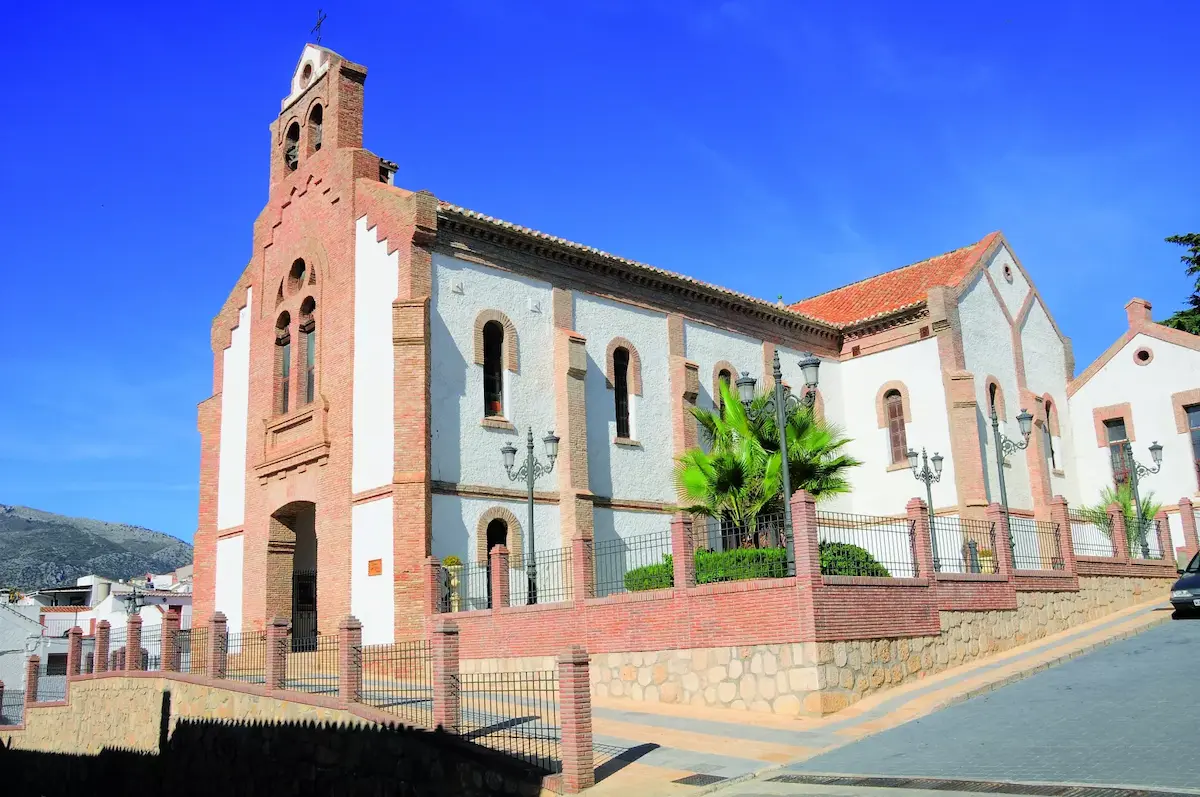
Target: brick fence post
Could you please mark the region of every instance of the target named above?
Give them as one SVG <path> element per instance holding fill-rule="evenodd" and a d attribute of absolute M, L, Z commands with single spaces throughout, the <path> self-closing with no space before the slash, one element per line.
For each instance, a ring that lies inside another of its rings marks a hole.
<path fill-rule="evenodd" d="M 509 552 L 505 545 L 495 545 L 489 553 L 491 596 L 491 609 L 507 608 L 510 604 L 509 567 Z"/>
<path fill-rule="evenodd" d="M 936 580 L 936 574 L 941 568 L 941 560 L 935 560 L 932 551 L 931 526 L 927 507 L 924 500 L 914 496 L 906 505 L 906 513 L 913 536 L 911 546 L 914 559 L 915 575 L 920 578 L 929 579 L 931 584 Z"/>
<path fill-rule="evenodd" d="M 436 728 L 441 728 L 447 732 L 457 734 L 459 725 L 459 696 L 460 688 L 459 665 L 459 628 L 452 620 L 437 619 L 434 624 L 431 643 L 431 649 L 433 660 L 433 723 Z"/>
<path fill-rule="evenodd" d="M 69 630 L 68 635 L 67 670 L 67 676 L 77 676 L 81 674 L 82 646 L 82 630 L 78 625 Z"/>
<path fill-rule="evenodd" d="M 287 673 L 289 628 L 290 622 L 287 618 L 276 616 L 271 619 L 266 630 L 266 655 L 265 672 L 266 688 L 276 690 L 282 690 L 286 688 Z"/>
<path fill-rule="evenodd" d="M 425 584 L 426 598 L 428 602 L 426 614 L 431 615 L 449 611 L 449 607 L 443 607 L 441 599 L 440 578 L 442 568 L 440 560 L 432 556 L 426 558 L 423 573 Z"/>
<path fill-rule="evenodd" d="M 1000 503 L 994 502 L 987 505 L 985 512 L 985 517 L 992 525 L 995 541 L 993 554 L 997 567 L 997 573 L 1003 575 L 1011 582 L 1015 568 L 1014 553 L 1007 517 Z"/>
<path fill-rule="evenodd" d="M 26 668 L 25 689 L 25 704 L 30 705 L 37 702 L 37 697 L 40 666 L 41 661 L 39 656 L 35 654 L 30 656 L 27 660 Z"/>
<path fill-rule="evenodd" d="M 819 531 L 814 497 L 805 490 L 797 490 L 792 498 L 793 542 L 795 555 L 796 569 L 795 577 L 799 580 L 806 580 L 811 582 L 813 586 L 819 586 L 821 582 L 819 551 Z"/>
<path fill-rule="evenodd" d="M 589 655 L 582 646 L 572 646 L 557 658 L 559 687 L 559 718 L 561 725 L 561 757 L 563 785 L 566 793 L 577 793 L 594 785 L 593 735 L 589 675 Z"/>
<path fill-rule="evenodd" d="M 1058 528 L 1060 556 L 1063 562 L 1063 572 L 1074 575 L 1077 571 L 1076 561 L 1073 546 L 1073 538 L 1068 503 L 1062 495 L 1054 495 L 1050 502 L 1050 512 L 1051 520 Z"/>
<path fill-rule="evenodd" d="M 594 539 L 578 537 L 572 540 L 572 573 L 573 589 L 572 600 L 580 601 L 595 597 Z"/>
<path fill-rule="evenodd" d="M 695 586 L 695 566 L 694 543 L 692 532 L 692 523 L 683 513 L 676 513 L 671 519 L 671 542 L 673 570 L 673 584 L 676 589 L 685 589 Z"/>
<path fill-rule="evenodd" d="M 1156 531 L 1158 536 L 1164 564 L 1169 564 L 1173 569 L 1179 567 L 1176 558 L 1176 553 L 1172 542 L 1168 516 L 1165 510 L 1160 510 L 1155 517 Z"/>
<path fill-rule="evenodd" d="M 179 646 L 178 642 L 180 634 L 181 616 L 179 607 L 170 607 L 162 622 L 162 635 L 161 646 L 162 670 L 168 672 L 178 672 L 180 667 Z"/>
<path fill-rule="evenodd" d="M 1111 532 L 1111 541 L 1113 546 L 1115 559 L 1120 562 L 1129 562 L 1130 554 L 1125 517 L 1120 505 L 1113 503 L 1108 506 L 1108 514 Z"/>
<path fill-rule="evenodd" d="M 125 671 L 125 667 L 127 648 L 125 647 L 120 647 L 114 652 L 111 670 L 118 672 L 122 672 Z"/>
<path fill-rule="evenodd" d="M 222 612 L 218 611 L 210 617 L 208 632 L 208 648 L 206 652 L 206 672 L 208 677 L 214 679 L 222 679 L 226 678 L 228 641 L 227 619 Z"/>
<path fill-rule="evenodd" d="M 338 674 L 339 698 L 346 703 L 354 703 L 361 702 L 362 694 L 362 623 L 352 615 L 343 618 L 338 627 Z"/>
<path fill-rule="evenodd" d="M 111 624 L 106 620 L 101 620 L 96 626 L 96 633 L 94 667 L 94 673 L 100 673 L 107 672 L 109 668 L 110 640 Z"/>
<path fill-rule="evenodd" d="M 1187 562 L 1200 550 L 1200 536 L 1197 529 L 1197 519 L 1192 501 L 1187 496 L 1179 499 L 1184 548 L 1184 557 Z"/>
<path fill-rule="evenodd" d="M 127 671 L 142 671 L 142 657 L 141 634 L 143 621 L 139 613 L 128 617 L 126 629 L 127 630 L 124 662 L 123 669 Z"/>

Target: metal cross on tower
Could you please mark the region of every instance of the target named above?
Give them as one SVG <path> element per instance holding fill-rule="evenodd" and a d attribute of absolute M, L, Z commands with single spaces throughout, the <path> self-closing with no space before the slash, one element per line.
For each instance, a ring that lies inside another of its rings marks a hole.
<path fill-rule="evenodd" d="M 321 28 L 323 23 L 326 19 L 327 15 L 323 13 L 323 9 L 318 9 L 318 13 L 317 22 L 310 32 L 315 34 L 315 41 L 318 45 L 321 40 Z"/>

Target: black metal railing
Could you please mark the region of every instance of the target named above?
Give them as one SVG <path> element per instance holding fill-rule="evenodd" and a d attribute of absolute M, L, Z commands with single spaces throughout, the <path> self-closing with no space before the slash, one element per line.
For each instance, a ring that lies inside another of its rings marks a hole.
<path fill-rule="evenodd" d="M 204 627 L 187 630 L 181 630 L 176 636 L 176 659 L 179 672 L 200 675 L 207 675 L 207 651 L 208 629 Z"/>
<path fill-rule="evenodd" d="M 362 680 L 360 699 L 362 703 L 390 713 L 413 725 L 433 729 L 432 711 L 433 683 L 431 648 L 426 640 L 390 644 L 363 646 L 361 650 Z"/>
<path fill-rule="evenodd" d="M 40 703 L 65 701 L 67 696 L 67 675 L 49 675 L 39 674 L 37 685 L 36 702 Z"/>
<path fill-rule="evenodd" d="M 741 524 L 724 518 L 696 518 L 692 527 L 692 542 L 695 553 L 695 579 L 697 584 L 715 583 L 765 578 L 783 578 L 789 575 L 787 562 L 786 543 L 788 535 L 782 513 L 760 515 Z"/>
<path fill-rule="evenodd" d="M 266 683 L 266 665 L 267 649 L 266 632 L 262 631 L 228 633 L 226 652 L 226 679 L 253 683 Z"/>
<path fill-rule="evenodd" d="M 657 574 L 660 570 L 666 573 L 671 573 L 672 538 L 671 531 L 667 530 L 630 537 L 595 542 L 593 549 L 595 572 L 595 596 L 602 597 L 629 591 L 640 591 L 649 588 L 672 586 L 670 582 L 659 585 L 656 580 L 648 582 L 644 576 Z"/>
<path fill-rule="evenodd" d="M 6 689 L 0 699 L 0 725 L 21 725 L 23 720 L 25 700 L 26 696 L 24 691 Z"/>
<path fill-rule="evenodd" d="M 558 679 L 555 671 L 464 674 L 460 676 L 460 734 L 465 739 L 526 761 L 551 773 L 561 771 L 561 729 L 558 712 Z"/>
<path fill-rule="evenodd" d="M 1158 521 L 1154 518 L 1142 518 L 1140 523 L 1133 518 L 1126 518 L 1126 529 L 1130 559 L 1161 560 L 1163 556 L 1158 531 Z"/>
<path fill-rule="evenodd" d="M 1069 514 L 1073 552 L 1078 556 L 1105 557 L 1115 557 L 1115 551 L 1112 540 L 1112 524 L 1107 514 L 1100 515 L 1095 513 L 1072 510 Z"/>
<path fill-rule="evenodd" d="M 1060 547 L 1060 531 L 1057 523 L 1049 521 L 1039 521 L 1028 518 L 1009 516 L 1009 526 L 1014 565 L 1015 570 L 1062 570 L 1065 566 Z"/>
<path fill-rule="evenodd" d="M 469 563 L 445 566 L 448 593 L 444 602 L 443 611 L 453 612 L 491 609 L 490 564 Z"/>
<path fill-rule="evenodd" d="M 95 639 L 92 637 L 86 637 L 81 640 L 80 663 L 80 672 L 83 674 L 90 674 L 94 672 L 95 654 Z"/>
<path fill-rule="evenodd" d="M 907 518 L 899 518 L 823 512 L 817 514 L 820 567 L 823 575 L 869 576 L 901 578 L 916 577 L 919 573 L 915 551 L 915 524 Z"/>
<path fill-rule="evenodd" d="M 571 600 L 572 548 L 556 548 L 536 551 L 534 558 L 536 569 L 536 579 L 534 583 L 530 583 L 527 561 L 519 562 L 510 560 L 509 595 L 510 605 L 515 606 L 550 603 Z"/>
<path fill-rule="evenodd" d="M 285 689 L 316 694 L 337 695 L 339 687 L 339 638 L 335 635 L 319 635 L 307 643 L 303 651 L 294 651 L 291 638 L 282 640 L 283 653 L 287 658 Z"/>
<path fill-rule="evenodd" d="M 991 521 L 953 516 L 934 516 L 931 520 L 931 545 L 935 572 L 994 574 L 999 572 L 995 523 Z"/>
<path fill-rule="evenodd" d="M 143 671 L 157 671 L 162 669 L 162 628 L 159 626 L 143 627 L 141 641 L 141 667 Z"/>
<path fill-rule="evenodd" d="M 122 627 L 121 628 L 111 629 L 109 637 L 109 659 L 108 668 L 110 671 L 122 669 L 122 665 L 127 632 L 126 628 Z"/>
<path fill-rule="evenodd" d="M 66 638 L 71 628 L 78 626 L 87 633 L 83 625 L 91 625 L 85 621 L 82 625 L 77 615 L 72 614 L 68 615 L 58 614 L 60 615 L 43 615 L 42 632 L 43 636 L 55 638 Z"/>

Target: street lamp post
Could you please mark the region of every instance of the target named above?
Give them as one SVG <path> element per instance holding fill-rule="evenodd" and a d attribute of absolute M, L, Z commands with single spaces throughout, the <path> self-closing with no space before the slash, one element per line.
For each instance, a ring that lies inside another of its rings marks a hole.
<path fill-rule="evenodd" d="M 528 519 L 528 537 L 526 563 L 528 586 L 528 601 L 531 605 L 537 602 L 534 524 L 534 486 L 536 479 L 553 471 L 558 453 L 559 439 L 551 430 L 543 440 L 549 462 L 549 466 L 544 466 L 535 458 L 533 433 L 530 426 L 527 435 L 527 455 L 525 463 L 514 472 L 515 457 L 517 450 L 510 442 L 501 448 L 506 473 L 512 481 L 526 480 L 527 489 Z"/>
<path fill-rule="evenodd" d="M 1161 470 L 1162 454 L 1163 447 L 1155 441 L 1149 447 L 1155 467 L 1151 469 L 1138 463 L 1134 458 L 1131 444 L 1127 440 L 1124 444 L 1125 452 L 1129 462 L 1129 473 L 1132 496 L 1134 500 L 1136 517 L 1143 558 L 1149 558 L 1149 548 L 1146 527 L 1142 514 L 1139 491 L 1139 478 L 1155 474 Z M 1167 552 L 1163 552 L 1164 558 Z"/>
<path fill-rule="evenodd" d="M 775 412 L 781 457 L 786 556 L 789 576 L 795 574 L 795 554 L 793 540 L 793 521 L 790 502 L 792 493 L 786 435 L 787 415 L 790 408 L 800 406 L 810 409 L 814 406 L 819 379 L 820 360 L 809 352 L 798 361 L 804 383 L 804 394 L 797 399 L 783 384 L 780 357 L 777 349 L 773 355 L 772 372 L 774 383 L 774 395 L 768 399 L 767 408 Z M 739 398 L 744 405 L 748 406 L 754 400 L 756 380 L 744 371 L 736 382 Z"/>
<path fill-rule="evenodd" d="M 932 483 L 939 482 L 942 474 L 944 458 L 936 451 L 931 460 L 927 454 L 926 449 L 922 448 L 920 456 L 920 469 L 918 470 L 918 455 L 914 449 L 909 448 L 906 454 L 909 465 L 915 478 L 925 485 L 927 494 L 927 510 L 929 518 L 931 547 L 934 571 L 938 572 L 941 568 L 936 534 L 933 521 L 935 515 L 931 487 Z M 932 469 L 929 467 L 932 461 Z"/>
<path fill-rule="evenodd" d="M 1004 472 L 1004 463 L 1008 456 L 1016 451 L 1027 448 L 1032 430 L 1032 416 L 1024 407 L 1017 416 L 1018 425 L 1022 435 L 1023 440 L 1019 443 L 1012 440 L 1000 432 L 998 417 L 994 400 L 993 399 L 990 413 L 996 451 L 997 469 L 1001 500 L 1007 530 L 1008 528 L 1010 548 L 1015 558 L 1015 539 L 1012 533 Z"/>

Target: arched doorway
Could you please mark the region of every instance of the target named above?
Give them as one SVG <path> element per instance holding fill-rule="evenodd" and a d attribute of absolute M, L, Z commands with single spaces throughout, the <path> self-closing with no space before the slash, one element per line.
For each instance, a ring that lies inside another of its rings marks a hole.
<path fill-rule="evenodd" d="M 487 594 L 489 608 L 492 604 L 491 550 L 498 545 L 508 546 L 508 524 L 503 518 L 497 518 L 490 521 L 486 529 Z"/>
<path fill-rule="evenodd" d="M 317 537 L 315 525 L 315 504 L 308 502 L 294 502 L 277 510 L 272 516 L 268 552 L 267 585 L 267 621 L 278 615 L 290 619 L 292 647 L 294 651 L 315 649 L 318 625 L 317 572 Z"/>

